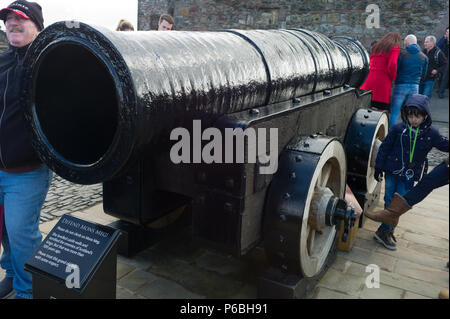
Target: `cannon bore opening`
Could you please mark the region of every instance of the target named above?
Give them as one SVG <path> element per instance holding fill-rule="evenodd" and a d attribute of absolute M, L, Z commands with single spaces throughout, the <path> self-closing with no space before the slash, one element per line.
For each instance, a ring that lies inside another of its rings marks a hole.
<path fill-rule="evenodd" d="M 118 100 L 114 81 L 106 65 L 90 50 L 81 44 L 64 42 L 59 44 L 55 44 L 41 56 L 36 70 L 33 91 L 34 105 L 38 124 L 49 148 L 54 150 L 55 155 L 62 157 L 61 159 L 76 165 L 90 165 L 99 161 L 105 154 L 113 142 L 118 125 Z"/>

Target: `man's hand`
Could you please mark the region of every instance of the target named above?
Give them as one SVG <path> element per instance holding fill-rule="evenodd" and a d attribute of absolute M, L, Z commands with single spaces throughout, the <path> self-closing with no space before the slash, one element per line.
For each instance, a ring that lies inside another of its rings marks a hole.
<path fill-rule="evenodd" d="M 380 169 L 376 168 L 375 170 L 374 177 L 377 182 L 381 182 L 383 178 L 383 171 Z"/>
<path fill-rule="evenodd" d="M 431 71 L 431 75 L 435 76 L 438 72 L 436 69 L 434 69 Z"/>

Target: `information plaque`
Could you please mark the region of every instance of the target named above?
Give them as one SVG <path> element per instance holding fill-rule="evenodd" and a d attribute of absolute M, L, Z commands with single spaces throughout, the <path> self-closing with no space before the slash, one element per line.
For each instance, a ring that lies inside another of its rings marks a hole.
<path fill-rule="evenodd" d="M 88 286 L 100 286 L 93 289 L 97 291 L 94 295 L 98 298 L 105 298 L 98 292 L 108 291 L 107 286 L 115 292 L 116 256 L 116 245 L 120 232 L 109 227 L 93 223 L 68 215 L 64 214 L 26 263 L 25 269 L 33 274 L 33 295 L 56 298 L 61 297 L 75 297 L 75 295 L 48 291 L 49 281 L 57 284 L 65 289 L 71 289 L 82 295 Z M 42 287 L 38 287 L 35 283 L 41 283 Z M 41 294 L 44 289 L 46 294 Z M 42 283 L 43 279 L 48 283 Z M 110 285 L 113 280 L 114 286 Z"/>

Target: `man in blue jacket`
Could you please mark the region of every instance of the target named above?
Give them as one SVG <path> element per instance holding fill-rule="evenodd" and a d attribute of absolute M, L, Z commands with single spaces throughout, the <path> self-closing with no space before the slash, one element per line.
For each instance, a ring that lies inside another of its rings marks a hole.
<path fill-rule="evenodd" d="M 419 84 L 426 76 L 428 64 L 428 59 L 426 55 L 422 53 L 420 48 L 417 44 L 417 38 L 413 35 L 408 35 L 404 41 L 405 50 L 400 53 L 397 65 L 397 74 L 391 103 L 390 128 L 398 121 L 401 107 L 408 95 L 419 93 Z"/>
<path fill-rule="evenodd" d="M 43 28 L 43 19 L 41 7 L 37 3 L 20 0 L 12 3 L 5 9 L 0 10 L 0 19 L 4 21 L 9 45 L 9 49 L 0 55 L 0 204 L 4 204 L 4 224 L 2 240 L 3 252 L 0 260 L 0 264 L 7 274 L 0 283 L 0 298 L 7 298 L 15 290 L 17 299 L 32 298 L 32 275 L 24 271 L 24 265 L 41 242 L 42 236 L 39 230 L 40 211 L 44 201 L 52 179 L 52 172 L 42 163 L 33 150 L 29 133 L 26 127 L 23 111 L 19 102 L 20 96 L 20 81 L 22 73 L 23 59 L 29 46 Z"/>

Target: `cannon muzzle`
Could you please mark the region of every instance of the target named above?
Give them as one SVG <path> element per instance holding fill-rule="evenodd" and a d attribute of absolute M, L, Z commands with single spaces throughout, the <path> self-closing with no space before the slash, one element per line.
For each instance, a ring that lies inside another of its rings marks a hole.
<path fill-rule="evenodd" d="M 129 161 L 145 149 L 151 152 L 152 145 L 161 139 L 169 142 L 169 130 L 198 118 L 213 118 L 222 115 L 260 107 L 343 86 L 359 87 L 368 75 L 369 61 L 366 50 L 356 41 L 342 37 L 331 39 L 317 33 L 300 29 L 284 30 L 231 30 L 212 32 L 186 32 L 182 31 L 164 32 L 117 32 L 81 23 L 75 26 L 64 22 L 58 22 L 43 30 L 29 48 L 24 63 L 26 67 L 23 80 L 22 94 L 26 117 L 32 129 L 34 147 L 43 161 L 60 176 L 75 183 L 91 184 L 110 180 L 124 171 Z"/>

